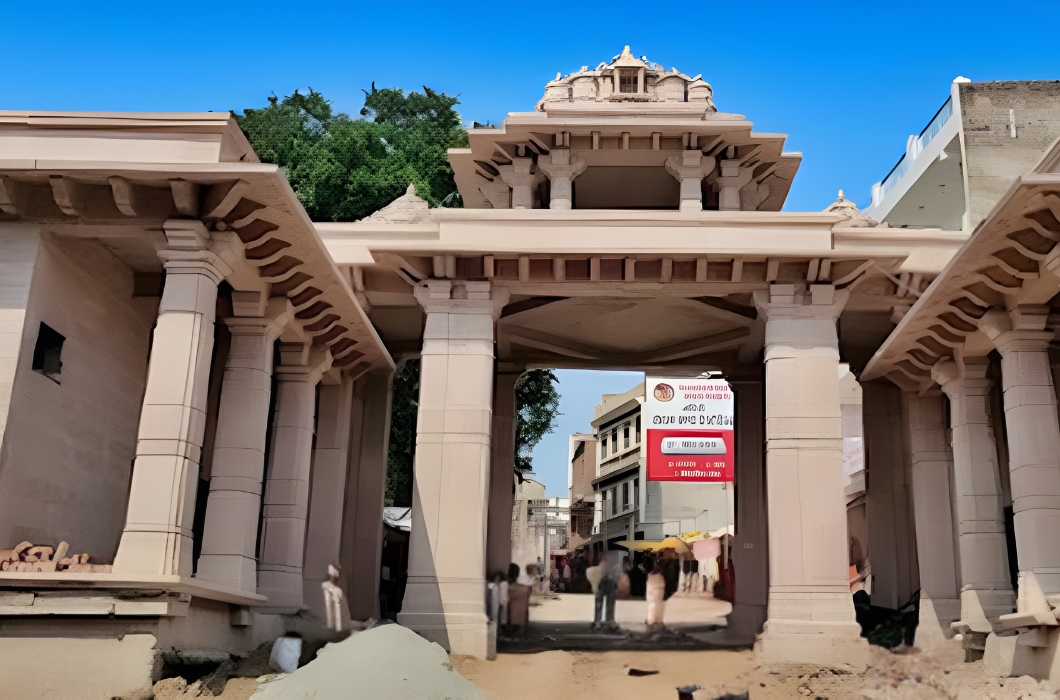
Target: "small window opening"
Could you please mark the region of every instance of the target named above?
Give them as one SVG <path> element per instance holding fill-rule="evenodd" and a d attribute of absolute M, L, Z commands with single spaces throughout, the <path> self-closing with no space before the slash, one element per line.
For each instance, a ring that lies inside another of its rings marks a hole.
<path fill-rule="evenodd" d="M 32 369 L 42 374 L 56 383 L 60 383 L 60 377 L 62 365 L 61 358 L 62 348 L 65 340 L 64 336 L 42 322 L 38 334 L 33 354 Z"/>
<path fill-rule="evenodd" d="M 620 75 L 620 93 L 638 93 L 638 74 L 634 72 L 627 73 L 623 71 Z"/>
<path fill-rule="evenodd" d="M 630 446 L 630 427 L 628 423 L 623 426 L 623 449 L 628 449 Z"/>

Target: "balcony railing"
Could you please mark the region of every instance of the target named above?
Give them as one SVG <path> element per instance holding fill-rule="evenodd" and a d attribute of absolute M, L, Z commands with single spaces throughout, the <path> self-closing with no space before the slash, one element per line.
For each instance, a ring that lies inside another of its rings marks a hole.
<path fill-rule="evenodd" d="M 906 173 L 910 164 L 940 132 L 942 128 L 953 114 L 953 105 L 951 97 L 942 106 L 918 136 L 909 138 L 906 152 L 881 182 L 873 187 L 872 196 L 872 205 L 878 205 L 883 198 L 901 179 Z"/>
<path fill-rule="evenodd" d="M 630 466 L 638 462 L 641 450 L 638 448 L 630 451 L 623 455 L 608 460 L 601 463 L 599 476 L 602 477 Z"/>

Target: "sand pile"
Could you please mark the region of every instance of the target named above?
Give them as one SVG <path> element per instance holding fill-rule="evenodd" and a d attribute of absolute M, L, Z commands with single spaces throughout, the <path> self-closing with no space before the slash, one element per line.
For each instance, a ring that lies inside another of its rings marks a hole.
<path fill-rule="evenodd" d="M 344 641 L 327 645 L 319 651 L 315 660 L 283 678 L 263 684 L 253 696 L 253 700 L 287 700 L 309 698 L 316 700 L 346 700 L 351 697 L 396 700 L 485 700 L 486 694 L 454 670 L 445 651 L 439 646 L 398 625 L 390 624 L 355 634 Z"/>

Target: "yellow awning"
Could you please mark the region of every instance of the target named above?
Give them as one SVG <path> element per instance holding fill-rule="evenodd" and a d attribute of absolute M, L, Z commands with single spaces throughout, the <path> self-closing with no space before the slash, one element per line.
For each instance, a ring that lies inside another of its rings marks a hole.
<path fill-rule="evenodd" d="M 661 543 L 660 541 L 638 540 L 631 542 L 628 540 L 622 540 L 615 543 L 618 546 L 634 552 L 641 551 L 649 551 L 658 549 L 658 548 Z"/>

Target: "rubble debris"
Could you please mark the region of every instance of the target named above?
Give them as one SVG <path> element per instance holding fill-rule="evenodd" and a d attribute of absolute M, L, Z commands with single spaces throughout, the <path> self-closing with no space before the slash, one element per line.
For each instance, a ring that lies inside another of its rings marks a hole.
<path fill-rule="evenodd" d="M 694 700 L 694 693 L 702 688 L 697 684 L 688 685 L 677 687 L 678 700 Z"/>
<path fill-rule="evenodd" d="M 65 541 L 60 542 L 57 547 L 34 545 L 28 541 L 23 541 L 11 549 L 0 549 L 0 571 L 29 573 L 58 572 L 81 573 L 110 573 L 113 565 L 102 563 L 99 557 L 86 553 L 68 554 L 69 544 Z"/>
<path fill-rule="evenodd" d="M 271 667 L 277 671 L 288 673 L 295 671 L 298 667 L 302 649 L 302 638 L 294 636 L 284 636 L 276 639 L 273 645 L 269 661 Z"/>
<path fill-rule="evenodd" d="M 351 697 L 351 689 L 356 688 L 357 697 L 397 700 L 427 700 L 447 698 L 454 700 L 484 700 L 486 694 L 454 670 L 445 651 L 438 645 L 428 641 L 406 628 L 396 625 L 382 625 L 371 630 L 354 634 L 342 642 L 330 644 L 321 649 L 316 659 L 291 674 L 260 687 L 252 700 L 267 700 L 310 697 L 320 700 L 343 699 Z"/>

